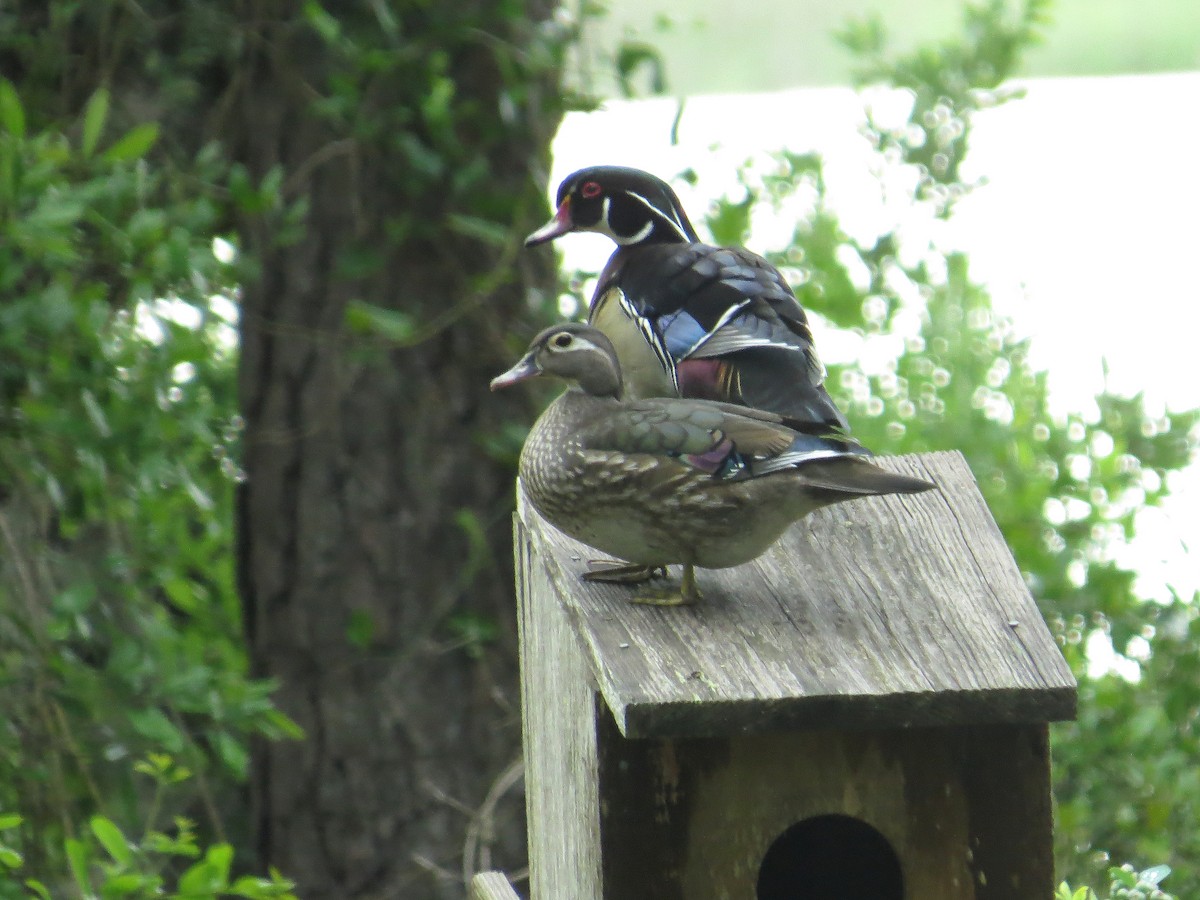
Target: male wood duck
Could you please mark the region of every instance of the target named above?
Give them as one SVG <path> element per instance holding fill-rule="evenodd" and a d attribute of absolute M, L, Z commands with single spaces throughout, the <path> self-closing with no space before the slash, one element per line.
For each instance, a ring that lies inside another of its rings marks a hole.
<path fill-rule="evenodd" d="M 526 246 L 533 247 L 576 230 L 607 234 L 618 245 L 601 274 L 590 307 L 589 322 L 604 331 L 617 347 L 629 397 L 678 396 L 722 400 L 776 412 L 795 428 L 815 434 L 845 431 L 848 423 L 824 387 L 825 370 L 817 356 L 805 312 L 780 272 L 765 259 L 742 248 L 724 248 L 701 243 L 671 186 L 651 174 L 632 168 L 601 166 L 582 169 L 567 177 L 558 188 L 556 213 L 548 223 L 528 236 Z"/>
<path fill-rule="evenodd" d="M 679 589 L 644 593 L 634 601 L 658 605 L 684 605 L 699 599 L 693 567 L 722 568 L 743 564 L 761 555 L 793 522 L 822 506 L 869 495 L 924 492 L 934 484 L 888 472 L 863 459 L 861 447 L 849 440 L 810 435 L 787 426 L 778 414 L 717 401 L 671 398 L 623 399 L 621 369 L 614 345 L 599 328 L 570 322 L 542 330 L 521 360 L 490 383 L 493 391 L 544 374 L 566 379 L 569 388 L 552 403 L 533 426 L 520 455 L 519 472 L 526 495 L 542 516 L 566 534 L 629 563 L 584 574 L 586 580 L 640 582 L 671 563 L 684 565 Z"/>

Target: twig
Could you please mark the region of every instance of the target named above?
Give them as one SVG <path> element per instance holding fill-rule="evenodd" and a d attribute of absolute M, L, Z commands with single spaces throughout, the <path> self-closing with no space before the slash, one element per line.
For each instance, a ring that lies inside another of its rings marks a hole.
<path fill-rule="evenodd" d="M 463 885 L 468 887 L 475 872 L 490 869 L 490 848 L 495 839 L 495 811 L 500 799 L 522 779 L 524 774 L 523 758 L 519 755 L 499 774 L 490 787 L 482 803 L 474 815 L 465 835 L 463 853 Z M 481 856 L 476 866 L 476 853 Z"/>

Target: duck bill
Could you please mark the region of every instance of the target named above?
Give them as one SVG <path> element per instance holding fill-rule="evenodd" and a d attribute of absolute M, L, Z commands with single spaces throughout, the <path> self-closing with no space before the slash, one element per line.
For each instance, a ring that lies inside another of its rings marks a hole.
<path fill-rule="evenodd" d="M 547 223 L 530 234 L 524 241 L 526 247 L 534 247 L 552 240 L 574 229 L 574 223 L 570 211 L 570 197 L 568 196 L 558 208 L 553 218 Z"/>
<path fill-rule="evenodd" d="M 506 372 L 493 379 L 490 384 L 490 390 L 496 391 L 535 377 L 541 374 L 542 370 L 535 360 L 531 352 L 525 356 Z"/>

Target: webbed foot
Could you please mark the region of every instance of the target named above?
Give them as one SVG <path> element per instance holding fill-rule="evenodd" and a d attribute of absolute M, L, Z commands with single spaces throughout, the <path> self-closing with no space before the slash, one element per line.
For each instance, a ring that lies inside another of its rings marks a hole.
<path fill-rule="evenodd" d="M 679 588 L 646 590 L 638 593 L 629 601 L 634 604 L 664 607 L 675 607 L 692 605 L 702 598 L 695 581 L 694 566 L 685 563 Z"/>

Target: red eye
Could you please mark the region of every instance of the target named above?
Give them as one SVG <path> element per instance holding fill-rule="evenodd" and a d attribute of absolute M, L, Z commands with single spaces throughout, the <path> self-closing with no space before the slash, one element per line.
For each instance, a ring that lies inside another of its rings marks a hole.
<path fill-rule="evenodd" d="M 583 198 L 590 199 L 599 195 L 602 191 L 601 185 L 597 182 L 591 181 L 583 184 L 580 192 Z"/>

